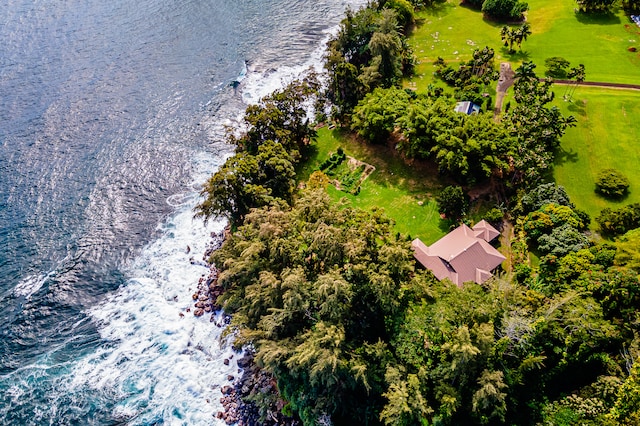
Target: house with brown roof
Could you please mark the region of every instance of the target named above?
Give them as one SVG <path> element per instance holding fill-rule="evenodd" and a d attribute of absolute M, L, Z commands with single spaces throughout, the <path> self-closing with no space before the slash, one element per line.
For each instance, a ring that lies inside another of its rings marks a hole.
<path fill-rule="evenodd" d="M 465 282 L 472 281 L 481 284 L 492 276 L 492 271 L 498 267 L 506 258 L 489 243 L 498 236 L 499 232 L 486 221 L 482 220 L 471 228 L 464 224 L 455 229 L 430 246 L 426 246 L 420 239 L 416 239 L 412 242 L 412 246 L 416 260 L 427 269 L 431 270 L 436 277 L 440 280 L 447 278 L 460 287 Z"/>

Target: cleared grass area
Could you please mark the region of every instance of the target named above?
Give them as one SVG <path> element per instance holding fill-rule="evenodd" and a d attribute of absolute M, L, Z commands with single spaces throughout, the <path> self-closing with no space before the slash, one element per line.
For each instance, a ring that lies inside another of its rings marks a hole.
<path fill-rule="evenodd" d="M 443 184 L 434 178 L 437 174 L 434 170 L 430 170 L 430 165 L 425 163 L 415 163 L 410 167 L 386 146 L 374 146 L 362 144 L 336 129 L 321 128 L 318 132 L 318 140 L 309 153 L 309 160 L 298 173 L 299 179 L 305 182 L 313 171 L 318 170 L 321 163 L 341 146 L 346 154 L 374 166 L 376 170 L 361 184 L 361 192 L 356 196 L 336 189 L 330 185 L 327 190 L 332 199 L 338 202 L 342 201 L 352 206 L 368 210 L 375 208 L 382 208 L 386 215 L 394 220 L 396 230 L 413 238 L 419 237 L 427 244 L 431 244 L 448 232 L 448 222 L 441 219 L 437 210 L 437 205 L 433 197 L 440 189 Z"/>
<path fill-rule="evenodd" d="M 578 122 L 578 127 L 568 129 L 561 143 L 563 152 L 558 157 L 554 171 L 554 176 L 557 183 L 564 186 L 577 207 L 587 212 L 594 218 L 606 207 L 614 208 L 634 202 L 640 202 L 640 91 L 579 87 L 576 91 L 573 102 L 564 102 L 561 98 L 564 88 L 556 86 L 557 104 L 564 114 L 573 114 Z M 631 183 L 629 196 L 621 201 L 610 201 L 594 193 L 596 175 L 604 168 L 614 168 L 628 177 Z M 591 227 L 596 228 L 596 223 L 592 222 Z"/>
<path fill-rule="evenodd" d="M 422 11 L 418 15 L 420 24 L 412 36 L 410 42 L 419 61 L 413 81 L 418 91 L 424 90 L 433 80 L 433 63 L 439 55 L 452 65 L 457 65 L 460 61 L 470 59 L 474 49 L 486 46 L 493 47 L 496 52 L 496 62 L 510 61 L 514 69 L 524 60 L 530 60 L 538 65 L 537 74 L 541 75 L 545 72 L 544 61 L 547 57 L 560 56 L 570 61 L 573 66 L 581 63 L 585 65 L 587 80 L 623 83 L 638 83 L 640 79 L 640 30 L 620 8 L 611 14 L 584 14 L 573 11 L 577 4 L 571 0 L 529 0 L 530 11 L 526 14 L 533 33 L 522 45 L 522 51 L 510 55 L 500 41 L 500 28 L 505 24 L 484 20 L 481 12 L 458 4 L 456 0 L 450 1 Z M 638 52 L 627 51 L 631 47 L 637 48 Z"/>

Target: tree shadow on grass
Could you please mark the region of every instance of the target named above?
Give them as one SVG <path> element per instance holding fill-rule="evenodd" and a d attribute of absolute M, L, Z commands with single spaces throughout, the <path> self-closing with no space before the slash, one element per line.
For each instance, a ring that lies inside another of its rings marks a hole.
<path fill-rule="evenodd" d="M 425 9 L 429 14 L 429 16 L 436 17 L 442 17 L 447 16 L 456 5 L 452 3 L 448 2 L 441 2 L 443 3 L 437 2 L 439 3 L 434 3 L 430 8 Z M 422 23 L 424 23 L 424 19 L 423 21 Z"/>
<path fill-rule="evenodd" d="M 571 101 L 570 105 L 568 106 L 568 110 L 573 113 L 578 114 L 583 117 L 586 116 L 586 112 L 585 108 L 586 104 L 583 100 L 577 100 L 575 101 Z"/>
<path fill-rule="evenodd" d="M 297 176 L 299 180 L 304 181 L 308 180 L 310 176 L 320 163 L 319 159 L 317 158 L 319 154 L 319 150 L 315 142 L 311 144 L 305 145 L 300 151 L 302 159 L 295 167 L 295 171 Z M 317 163 L 315 168 L 311 168 L 315 165 L 312 163 Z"/>
<path fill-rule="evenodd" d="M 621 20 L 613 11 L 605 12 L 584 12 L 576 11 L 575 14 L 576 18 L 580 23 L 594 25 L 617 25 L 621 24 Z"/>
<path fill-rule="evenodd" d="M 452 220 L 448 219 L 444 219 L 441 217 L 438 222 L 438 227 L 442 232 L 447 233 L 448 233 L 453 229 L 458 226 L 458 223 Z"/>
<path fill-rule="evenodd" d="M 526 61 L 530 60 L 530 53 L 527 51 L 523 51 L 521 50 L 510 53 L 508 47 L 502 46 L 500 50 L 503 56 L 509 58 L 510 61 L 517 62 Z"/>
<path fill-rule="evenodd" d="M 598 198 L 607 202 L 619 205 L 625 204 L 630 194 L 630 191 L 626 191 L 622 196 L 615 196 L 617 197 L 610 196 L 606 196 L 602 194 L 595 190 L 595 184 L 594 187 L 594 192 Z"/>
<path fill-rule="evenodd" d="M 556 152 L 554 164 L 557 165 L 563 165 L 567 163 L 577 163 L 579 156 L 577 151 L 569 151 L 562 149 L 560 149 Z"/>

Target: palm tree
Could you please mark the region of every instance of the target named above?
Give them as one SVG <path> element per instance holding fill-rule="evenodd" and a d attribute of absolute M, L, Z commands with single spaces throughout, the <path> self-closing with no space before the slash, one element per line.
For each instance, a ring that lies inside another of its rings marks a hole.
<path fill-rule="evenodd" d="M 501 38 L 504 43 L 504 47 L 509 47 L 509 53 L 513 53 L 514 52 L 513 48 L 513 44 L 515 40 L 515 34 L 514 30 L 505 25 L 501 30 Z"/>
<path fill-rule="evenodd" d="M 527 40 L 528 36 L 532 34 L 532 32 L 529 23 L 525 23 L 517 30 L 516 35 L 516 40 L 518 48 L 521 49 L 521 44 L 522 42 Z"/>
<path fill-rule="evenodd" d="M 584 81 L 586 77 L 585 68 L 584 64 L 579 64 L 578 67 L 572 68 L 570 74 L 575 80 L 575 83 L 569 95 L 570 99 L 572 97 L 578 85 Z"/>
<path fill-rule="evenodd" d="M 538 80 L 534 70 L 536 66 L 533 62 L 529 61 L 524 61 L 521 66 L 516 69 L 515 74 L 515 79 L 522 81 L 527 81 Z"/>
<path fill-rule="evenodd" d="M 565 101 L 571 101 L 574 92 L 577 87 L 580 83 L 584 82 L 586 76 L 585 72 L 585 68 L 583 64 L 580 64 L 576 67 L 572 67 L 567 76 L 569 80 L 574 79 L 575 81 L 574 85 L 567 84 L 565 91 L 565 93 L 563 97 Z"/>

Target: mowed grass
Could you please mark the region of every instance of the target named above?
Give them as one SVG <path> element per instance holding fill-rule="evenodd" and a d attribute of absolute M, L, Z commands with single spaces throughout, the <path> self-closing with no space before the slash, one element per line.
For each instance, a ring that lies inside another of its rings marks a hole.
<path fill-rule="evenodd" d="M 531 24 L 532 34 L 522 45 L 522 50 L 510 55 L 500 41 L 500 30 L 504 24 L 483 19 L 482 12 L 461 5 L 455 0 L 418 12 L 419 23 L 410 40 L 419 63 L 413 81 L 418 92 L 433 82 L 433 62 L 440 56 L 455 67 L 461 61 L 470 59 L 474 49 L 486 46 L 494 48 L 496 53 L 496 62 L 509 61 L 514 69 L 524 60 L 530 60 L 538 65 L 537 71 L 540 76 L 545 72 L 544 62 L 547 57 L 559 56 L 569 60 L 573 66 L 581 63 L 585 65 L 586 80 L 623 83 L 638 83 L 640 79 L 640 29 L 618 8 L 613 14 L 587 14 L 575 12 L 576 3 L 571 0 L 528 0 L 530 8 L 526 19 Z M 628 52 L 629 47 L 636 47 L 639 52 Z"/>
<path fill-rule="evenodd" d="M 558 157 L 554 170 L 554 176 L 557 184 L 565 186 L 570 197 L 577 207 L 589 213 L 592 218 L 596 218 L 604 207 L 616 208 L 634 202 L 640 202 L 640 91 L 579 87 L 575 92 L 573 102 L 565 102 L 561 99 L 564 87 L 556 87 L 557 103 L 564 114 L 573 114 L 578 122 L 577 127 L 568 129 L 561 142 L 562 152 Z M 622 201 L 610 201 L 594 193 L 597 174 L 604 168 L 614 168 L 628 177 L 631 183 L 629 196 Z M 593 221 L 591 227 L 595 229 L 597 225 Z"/>
<path fill-rule="evenodd" d="M 367 210 L 382 208 L 387 216 L 394 220 L 396 231 L 414 238 L 419 237 L 427 244 L 433 243 L 448 232 L 448 223 L 440 218 L 433 195 L 439 191 L 442 184 L 432 176 L 438 175 L 432 170 L 427 170 L 429 164 L 419 163 L 409 166 L 386 146 L 375 146 L 364 144 L 355 140 L 351 136 L 336 129 L 331 130 L 326 127 L 319 129 L 316 143 L 309 156 L 309 160 L 297 174 L 302 181 L 306 181 L 312 172 L 319 169 L 319 165 L 341 146 L 347 155 L 372 165 L 377 169 L 363 182 L 359 195 L 352 195 L 338 190 L 330 185 L 326 190 L 335 202 L 343 202 L 351 206 Z"/>

